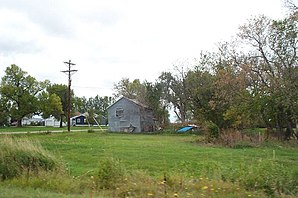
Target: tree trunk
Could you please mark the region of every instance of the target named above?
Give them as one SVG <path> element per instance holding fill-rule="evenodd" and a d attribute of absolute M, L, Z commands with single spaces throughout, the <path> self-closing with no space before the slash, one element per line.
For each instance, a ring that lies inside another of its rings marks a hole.
<path fill-rule="evenodd" d="M 281 123 L 280 120 L 278 120 L 276 126 L 277 133 L 278 139 L 278 140 L 282 140 L 283 138 L 282 139 L 283 135 L 283 128 Z"/>
<path fill-rule="evenodd" d="M 292 121 L 288 119 L 286 121 L 287 127 L 284 138 L 286 140 L 290 140 L 291 136 L 294 134 L 293 125 Z"/>
<path fill-rule="evenodd" d="M 287 127 L 286 132 L 285 130 L 284 140 L 288 140 L 286 141 L 290 140 L 291 137 L 293 133 L 293 129 L 291 127 Z"/>
<path fill-rule="evenodd" d="M 18 119 L 17 122 L 17 127 L 22 127 L 22 119 Z"/>
<path fill-rule="evenodd" d="M 183 123 L 185 123 L 185 119 L 183 115 L 179 109 L 179 114 L 175 108 L 174 112 L 178 119 Z"/>
<path fill-rule="evenodd" d="M 60 126 L 58 127 L 62 128 L 63 126 L 63 116 L 61 114 L 60 119 Z"/>

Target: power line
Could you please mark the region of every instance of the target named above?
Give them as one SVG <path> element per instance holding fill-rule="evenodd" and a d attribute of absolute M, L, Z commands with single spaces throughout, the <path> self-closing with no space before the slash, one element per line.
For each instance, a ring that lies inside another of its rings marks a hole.
<path fill-rule="evenodd" d="M 70 132 L 70 118 L 71 102 L 71 75 L 74 73 L 78 71 L 79 70 L 75 70 L 71 69 L 71 66 L 75 65 L 73 62 L 72 64 L 70 59 L 69 62 L 63 62 L 68 65 L 68 70 L 62 71 L 60 72 L 67 73 L 68 75 L 68 112 L 67 116 L 68 122 L 68 132 Z"/>

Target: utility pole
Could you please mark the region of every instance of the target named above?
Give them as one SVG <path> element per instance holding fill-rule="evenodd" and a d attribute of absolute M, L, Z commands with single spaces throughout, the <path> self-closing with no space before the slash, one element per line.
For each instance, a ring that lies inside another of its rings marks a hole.
<path fill-rule="evenodd" d="M 71 66 L 76 65 L 70 61 L 72 60 L 69 60 L 69 62 L 64 62 L 67 66 L 68 64 L 68 70 L 62 71 L 60 72 L 66 73 L 68 76 L 68 90 L 67 94 L 68 100 L 67 98 L 68 104 L 68 109 L 67 118 L 68 128 L 68 132 L 70 132 L 70 119 L 71 103 L 71 76 L 73 73 L 78 71 L 79 70 L 75 70 L 71 69 Z"/>

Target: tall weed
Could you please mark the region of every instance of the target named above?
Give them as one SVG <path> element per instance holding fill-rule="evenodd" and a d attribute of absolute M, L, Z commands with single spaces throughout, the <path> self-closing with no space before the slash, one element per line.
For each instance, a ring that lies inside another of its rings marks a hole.
<path fill-rule="evenodd" d="M 96 186 L 101 189 L 115 189 L 120 182 L 124 181 L 125 176 L 125 172 L 126 172 L 123 166 L 118 159 L 110 158 L 105 158 L 100 161 L 98 170 L 94 178 Z"/>
<path fill-rule="evenodd" d="M 253 164 L 240 164 L 239 166 L 235 166 L 228 169 L 222 170 L 222 180 L 227 181 L 238 182 L 240 186 L 242 186 L 247 189 L 252 191 L 259 190 L 263 190 L 267 195 L 271 197 L 275 196 L 279 196 L 283 194 L 297 195 L 298 191 L 297 187 L 298 185 L 298 181 L 295 173 L 289 172 L 281 163 L 277 163 L 273 160 L 260 160 Z"/>
<path fill-rule="evenodd" d="M 58 161 L 55 158 L 42 148 L 42 146 L 37 142 L 33 142 L 29 140 L 25 139 L 20 140 L 6 137 L 2 139 L 0 146 L 0 179 L 4 180 L 25 175 L 28 177 L 31 175 L 37 175 L 41 171 L 48 171 L 57 169 L 60 166 Z"/>

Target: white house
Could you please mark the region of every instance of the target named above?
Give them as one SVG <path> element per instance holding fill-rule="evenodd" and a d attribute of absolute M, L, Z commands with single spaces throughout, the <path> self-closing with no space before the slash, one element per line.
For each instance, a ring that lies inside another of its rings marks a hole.
<path fill-rule="evenodd" d="M 24 117 L 21 122 L 22 122 L 22 126 L 31 125 L 37 125 L 42 126 L 43 124 L 44 119 L 38 116 L 33 116 L 32 118 Z"/>
<path fill-rule="evenodd" d="M 45 126 L 59 127 L 60 125 L 60 120 L 58 120 L 55 118 L 51 116 L 51 117 L 48 118 L 44 120 L 45 124 Z M 62 126 L 66 126 L 66 123 L 64 122 L 63 121 Z"/>

